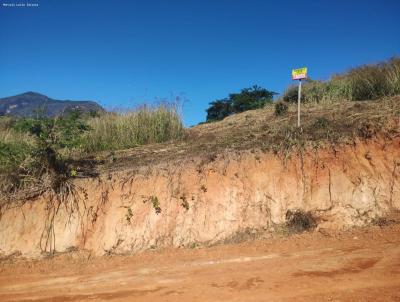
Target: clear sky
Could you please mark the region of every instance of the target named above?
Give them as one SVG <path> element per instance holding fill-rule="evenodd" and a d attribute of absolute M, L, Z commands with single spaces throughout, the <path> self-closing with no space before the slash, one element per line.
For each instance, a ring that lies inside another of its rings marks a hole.
<path fill-rule="evenodd" d="M 3 3 L 29 3 L 26 1 L 0 0 L 0 97 L 13 95 L 27 91 L 36 91 L 57 99 L 95 100 L 107 108 L 132 107 L 141 103 L 182 96 L 186 99 L 183 114 L 185 125 L 189 126 L 205 120 L 205 111 L 209 102 L 255 84 L 280 93 L 291 83 L 290 68 L 307 66 L 311 77 L 315 79 L 327 79 L 330 75 L 360 64 L 377 62 L 400 54 L 400 0 L 394 0 L 269 1 L 241 0 L 161 0 L 157 1 L 113 0 L 31 0 L 30 3 L 37 3 L 40 7 L 4 7 Z"/>

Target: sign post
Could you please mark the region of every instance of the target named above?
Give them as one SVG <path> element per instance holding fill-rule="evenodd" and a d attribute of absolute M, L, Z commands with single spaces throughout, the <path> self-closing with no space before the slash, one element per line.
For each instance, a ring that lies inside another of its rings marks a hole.
<path fill-rule="evenodd" d="M 297 127 L 300 127 L 300 111 L 301 95 L 301 79 L 299 79 L 298 95 L 298 112 Z"/>
<path fill-rule="evenodd" d="M 303 67 L 305 68 L 293 69 L 292 72 L 292 79 L 295 80 L 299 80 L 298 95 L 298 118 L 297 125 L 299 128 L 301 124 L 300 119 L 300 112 L 301 94 L 301 80 L 307 78 L 307 67 Z"/>

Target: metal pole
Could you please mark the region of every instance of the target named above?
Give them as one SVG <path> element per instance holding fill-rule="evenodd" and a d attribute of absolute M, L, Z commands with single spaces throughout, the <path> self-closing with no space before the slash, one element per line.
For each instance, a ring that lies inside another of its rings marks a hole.
<path fill-rule="evenodd" d="M 301 94 L 301 79 L 299 79 L 298 95 L 298 119 L 297 126 L 300 127 L 300 110 Z"/>

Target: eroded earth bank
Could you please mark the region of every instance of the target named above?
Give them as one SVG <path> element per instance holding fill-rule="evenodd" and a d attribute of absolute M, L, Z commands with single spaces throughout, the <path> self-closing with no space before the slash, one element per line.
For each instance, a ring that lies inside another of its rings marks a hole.
<path fill-rule="evenodd" d="M 137 165 L 122 167 L 114 171 L 103 171 L 98 177 L 79 179 L 74 179 L 70 186 L 71 194 L 62 199 L 46 194 L 36 199 L 14 204 L 2 210 L 0 222 L 0 248 L 3 255 L 18 254 L 30 258 L 41 257 L 47 253 L 80 250 L 90 251 L 92 255 L 131 254 L 142 250 L 172 247 L 193 247 L 240 241 L 247 238 L 262 238 L 283 230 L 289 213 L 299 210 L 310 213 L 317 221 L 317 230 L 341 230 L 373 223 L 400 209 L 400 139 L 396 137 L 389 140 L 377 137 L 369 140 L 360 140 L 338 146 L 332 145 L 289 154 L 266 152 L 256 149 L 244 151 L 221 152 L 214 156 L 196 156 L 164 161 L 151 165 Z"/>

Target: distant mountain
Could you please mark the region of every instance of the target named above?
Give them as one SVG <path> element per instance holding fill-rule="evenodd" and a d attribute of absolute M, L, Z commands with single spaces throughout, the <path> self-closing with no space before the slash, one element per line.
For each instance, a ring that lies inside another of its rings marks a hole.
<path fill-rule="evenodd" d="M 35 116 L 39 113 L 48 117 L 53 117 L 58 115 L 62 115 L 68 112 L 78 110 L 82 112 L 101 111 L 105 111 L 100 105 L 93 101 L 82 101 L 60 100 L 56 100 L 35 92 L 27 92 L 15 96 L 0 98 L 0 116 L 5 115 L 24 117 L 30 117 Z"/>

